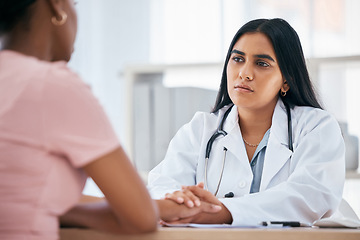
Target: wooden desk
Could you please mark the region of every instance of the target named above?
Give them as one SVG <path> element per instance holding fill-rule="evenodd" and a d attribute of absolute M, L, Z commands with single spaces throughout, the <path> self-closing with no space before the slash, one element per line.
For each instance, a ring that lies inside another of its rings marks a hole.
<path fill-rule="evenodd" d="M 306 228 L 292 228 L 274 229 L 258 228 L 254 229 L 250 228 L 226 228 L 220 229 L 178 228 L 174 228 L 160 227 L 158 231 L 154 233 L 139 235 L 131 235 L 127 236 L 123 235 L 114 235 L 93 230 L 73 229 L 60 229 L 60 240 L 93 240 L 97 239 L 106 240 L 183 240 L 213 240 L 230 240 L 234 239 L 239 240 L 301 240 L 360 240 L 360 229 L 328 229 Z"/>

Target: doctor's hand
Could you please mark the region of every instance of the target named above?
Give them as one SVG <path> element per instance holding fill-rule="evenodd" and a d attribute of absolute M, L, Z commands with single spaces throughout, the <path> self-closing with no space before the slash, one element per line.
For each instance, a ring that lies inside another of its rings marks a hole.
<path fill-rule="evenodd" d="M 188 207 L 190 208 L 195 207 L 199 207 L 201 204 L 201 202 L 199 198 L 186 186 L 182 186 L 182 190 L 176 191 L 172 193 L 168 193 L 165 195 L 165 199 L 174 201 L 175 202 L 179 204 L 183 204 Z M 200 187 L 202 187 L 201 184 Z M 200 185 L 195 185 L 198 186 Z"/>
<path fill-rule="evenodd" d="M 221 203 L 213 194 L 208 191 L 203 189 L 204 187 L 204 183 L 200 182 L 199 184 L 191 186 L 182 186 L 182 190 L 176 191 L 172 193 L 169 193 L 165 195 L 165 199 L 168 199 L 173 201 L 179 204 L 183 204 L 190 208 L 194 207 L 195 206 L 197 207 L 201 205 L 201 202 L 205 202 L 212 203 L 216 205 L 221 205 Z"/>
<path fill-rule="evenodd" d="M 199 184 L 191 186 L 187 186 L 183 187 L 183 191 L 190 191 L 192 195 L 193 195 L 202 202 L 206 202 L 218 205 L 221 205 L 221 203 L 215 195 L 214 195 L 210 192 L 204 189 L 204 184 L 205 183 L 201 182 Z"/>
<path fill-rule="evenodd" d="M 218 212 L 221 210 L 221 206 L 208 203 L 205 202 L 200 205 L 201 206 L 189 208 L 183 204 L 179 204 L 171 200 L 161 199 L 163 200 L 156 200 L 160 214 L 160 219 L 165 222 L 172 223 L 176 223 L 180 221 L 191 222 L 190 219 L 192 219 L 197 215 L 201 213 L 213 214 Z"/>

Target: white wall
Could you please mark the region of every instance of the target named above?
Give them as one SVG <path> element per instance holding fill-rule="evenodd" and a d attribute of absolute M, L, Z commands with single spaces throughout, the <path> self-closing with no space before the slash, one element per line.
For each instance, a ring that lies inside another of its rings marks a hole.
<path fill-rule="evenodd" d="M 90 84 L 94 93 L 98 98 L 102 104 L 111 121 L 116 132 L 121 141 L 124 137 L 125 132 L 124 113 L 126 104 L 124 85 L 123 69 L 127 64 L 136 63 L 147 63 L 149 58 L 149 24 L 150 22 L 149 1 L 145 0 L 88 0 L 79 2 L 77 6 L 78 12 L 78 34 L 75 46 L 75 50 L 70 65 L 74 70 L 80 74 L 84 81 Z"/>
<path fill-rule="evenodd" d="M 150 16 L 149 7 L 149 1 L 145 0 L 86 0 L 78 2 L 77 8 L 78 12 L 78 33 L 75 45 L 75 51 L 70 62 L 70 67 L 76 71 L 82 77 L 84 81 L 91 85 L 93 91 L 104 108 L 121 142 L 125 137 L 125 111 L 127 103 L 125 96 L 125 81 L 122 73 L 125 66 L 132 63 L 147 63 L 149 58 L 149 40 L 150 36 L 149 31 Z M 85 194 L 100 196 L 103 195 L 93 182 L 89 180 L 84 190 Z"/>

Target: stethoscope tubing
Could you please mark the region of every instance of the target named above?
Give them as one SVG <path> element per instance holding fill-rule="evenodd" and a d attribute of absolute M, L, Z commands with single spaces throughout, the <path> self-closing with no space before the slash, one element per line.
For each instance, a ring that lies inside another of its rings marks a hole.
<path fill-rule="evenodd" d="M 291 115 L 290 108 L 288 104 L 284 102 L 285 107 L 286 109 L 288 121 L 288 138 L 289 144 L 288 142 L 289 148 L 293 153 L 293 149 L 292 134 L 292 120 Z"/>
<path fill-rule="evenodd" d="M 232 106 L 230 106 L 228 110 L 225 113 L 222 120 L 221 121 L 216 131 L 210 138 L 207 143 L 206 149 L 205 158 L 209 159 L 210 158 L 210 154 L 212 147 L 212 145 L 216 138 L 217 138 L 222 135 L 222 136 L 226 136 L 227 134 L 227 132 L 223 130 L 223 126 L 227 117 L 230 112 L 232 108 Z"/>
<path fill-rule="evenodd" d="M 221 172 L 218 184 L 216 190 L 214 194 L 216 196 L 218 192 L 221 182 L 223 174 L 225 163 L 226 156 L 227 150 L 228 149 L 224 147 L 224 156 L 223 156 Z M 204 185 L 206 190 L 208 190 L 207 179 L 207 172 L 208 166 L 207 168 L 209 158 L 206 158 L 205 161 L 205 171 L 204 176 L 205 174 L 204 179 L 205 177 Z"/>

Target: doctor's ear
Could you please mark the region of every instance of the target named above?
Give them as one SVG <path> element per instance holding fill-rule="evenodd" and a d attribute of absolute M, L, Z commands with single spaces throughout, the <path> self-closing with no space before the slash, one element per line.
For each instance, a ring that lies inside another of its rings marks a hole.
<path fill-rule="evenodd" d="M 286 94 L 290 88 L 290 87 L 287 82 L 286 79 L 283 83 L 283 85 L 280 90 L 280 93 L 283 98 L 284 96 L 285 98 Z"/>
<path fill-rule="evenodd" d="M 290 88 L 290 87 L 287 81 L 285 80 L 284 79 L 283 86 L 281 88 L 282 93 L 283 92 L 287 92 Z"/>

